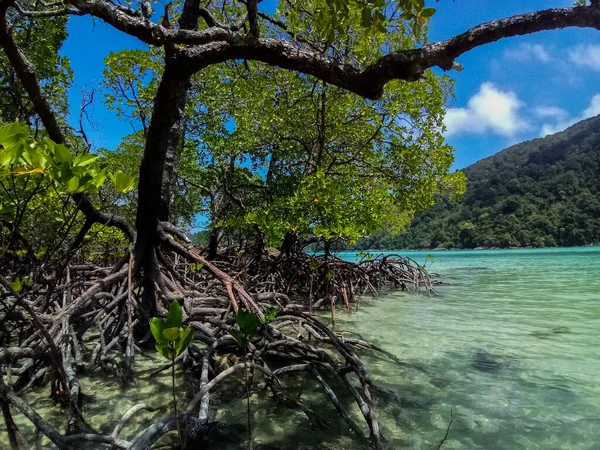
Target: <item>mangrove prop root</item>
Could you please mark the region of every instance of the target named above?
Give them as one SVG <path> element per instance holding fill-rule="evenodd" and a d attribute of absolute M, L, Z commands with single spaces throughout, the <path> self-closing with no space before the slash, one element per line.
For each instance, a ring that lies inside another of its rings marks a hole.
<path fill-rule="evenodd" d="M 184 322 L 196 329 L 195 341 L 204 344 L 204 349 L 194 344 L 174 363 L 184 365 L 187 379 L 196 387 L 181 417 L 183 441 L 193 442 L 192 429 L 203 430 L 208 426 L 211 392 L 227 377 L 242 386 L 244 367 L 260 377 L 278 399 L 288 398 L 283 380 L 290 374 L 303 373 L 317 381 L 331 406 L 354 434 L 363 440 L 367 430 L 375 448 L 382 447 L 382 440 L 371 396 L 371 380 L 356 351 L 375 351 L 399 362 L 395 356 L 361 339 L 344 339 L 309 313 L 320 307 L 350 309 L 364 292 L 374 294 L 387 284 L 406 289 L 432 291 L 436 281 L 416 262 L 397 256 L 382 256 L 351 263 L 331 255 L 326 258 L 297 252 L 284 255 L 265 253 L 260 257 L 231 251 L 222 252 L 218 258 L 208 262 L 173 226 L 161 224 L 158 234 L 162 244 L 156 251 L 157 270 L 152 274 L 155 282 L 148 284 L 135 278 L 133 256 L 130 249 L 110 267 L 103 267 L 80 260 L 75 256 L 57 269 L 39 268 L 32 278 L 36 282 L 17 293 L 10 282 L 11 274 L 0 274 L 0 338 L 5 341 L 0 349 L 0 371 L 12 374 L 8 383 L 0 379 L 0 402 L 6 423 L 10 424 L 10 408 L 16 408 L 32 422 L 38 433 L 47 436 L 57 448 L 68 448 L 88 441 L 118 448 L 146 449 L 175 427 L 174 417 L 163 417 L 144 431 L 131 444 L 118 437 L 122 429 L 132 416 L 144 410 L 155 411 L 149 404 L 134 405 L 123 415 L 110 436 L 95 433 L 87 426 L 82 414 L 85 383 L 80 380 L 81 371 L 104 371 L 127 382 L 137 376 L 134 361 L 138 346 L 153 344 L 149 331 L 145 287 L 156 286 L 151 307 L 165 315 L 172 299 L 179 299 L 183 307 Z M 67 434 L 63 435 L 44 420 L 15 393 L 41 381 L 45 374 L 50 377 L 53 399 L 65 407 Z M 250 339 L 244 351 L 229 332 L 235 326 L 235 314 L 241 308 L 261 315 L 266 307 L 273 305 L 278 309 L 275 321 L 262 327 L 259 335 Z M 365 422 L 358 424 L 341 403 L 329 379 L 353 398 Z M 9 443 L 18 445 L 24 439 L 18 428 L 9 426 Z M 299 405 L 308 416 L 315 415 L 305 405 Z"/>

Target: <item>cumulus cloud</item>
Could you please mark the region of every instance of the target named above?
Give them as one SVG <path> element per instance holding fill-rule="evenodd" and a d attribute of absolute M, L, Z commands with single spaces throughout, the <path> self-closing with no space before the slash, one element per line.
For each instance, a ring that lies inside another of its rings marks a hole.
<path fill-rule="evenodd" d="M 571 116 L 560 108 L 554 107 L 541 107 L 536 109 L 536 114 L 541 118 L 549 120 L 542 125 L 540 135 L 543 137 L 561 131 L 582 120 L 596 116 L 600 114 L 600 93 L 593 96 L 588 107 L 580 114 L 575 116 Z"/>
<path fill-rule="evenodd" d="M 590 45 L 580 45 L 573 47 L 568 50 L 568 57 L 570 62 L 576 66 L 600 72 L 600 45 L 588 44 Z"/>
<path fill-rule="evenodd" d="M 465 133 L 477 134 L 492 133 L 508 137 L 512 136 L 528 127 L 527 121 L 520 116 L 519 111 L 524 105 L 513 91 L 501 91 L 493 83 L 487 82 L 481 85 L 479 92 L 469 99 L 466 108 L 452 108 L 448 110 L 445 118 L 446 136 L 450 136 Z"/>
<path fill-rule="evenodd" d="M 552 58 L 546 47 L 540 44 L 524 43 L 516 47 L 508 49 L 504 52 L 504 57 L 507 59 L 520 62 L 537 61 L 544 63 L 550 62 Z"/>

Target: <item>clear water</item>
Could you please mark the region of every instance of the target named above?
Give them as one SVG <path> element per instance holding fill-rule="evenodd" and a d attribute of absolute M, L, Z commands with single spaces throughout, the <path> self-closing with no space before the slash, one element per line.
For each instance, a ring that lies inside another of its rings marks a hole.
<path fill-rule="evenodd" d="M 444 435 L 452 412 L 456 417 L 443 449 L 600 449 L 600 248 L 574 249 L 434 252 L 432 271 L 442 273 L 451 285 L 438 288 L 438 296 L 418 296 L 395 292 L 375 301 L 355 314 L 338 319 L 339 329 L 360 329 L 363 336 L 397 355 L 406 365 L 402 367 L 380 358 L 365 357 L 365 362 L 377 385 L 384 389 L 385 401 L 379 403 L 379 416 L 391 448 L 434 449 Z M 410 252 L 406 254 L 422 264 L 428 253 Z"/>
<path fill-rule="evenodd" d="M 431 270 L 443 274 L 448 285 L 439 287 L 437 296 L 417 295 L 395 292 L 362 303 L 359 312 L 336 314 L 336 330 L 349 337 L 359 335 L 395 354 L 402 364 L 368 353 L 361 355 L 377 387 L 374 393 L 379 421 L 390 449 L 435 449 L 444 436 L 452 412 L 455 418 L 443 449 L 577 449 L 600 450 L 600 248 L 575 249 L 435 252 L 432 261 L 424 251 L 406 253 L 418 262 L 431 264 Z M 313 380 L 294 377 L 285 382 L 292 392 L 304 387 L 300 400 L 330 422 L 327 429 L 296 409 L 274 405 L 269 392 L 257 383 L 251 397 L 254 449 L 365 449 L 342 428 L 334 410 Z M 133 386 L 123 390 L 115 379 L 82 377 L 83 392 L 92 396 L 86 401 L 85 416 L 94 427 L 108 434 L 125 410 L 141 400 L 155 405 L 169 405 L 170 396 L 169 373 L 141 376 Z M 238 377 L 213 393 L 211 404 L 219 409 L 215 419 L 226 425 L 214 444 L 203 448 L 246 448 L 246 405 L 242 380 Z M 46 389 L 26 397 L 46 419 L 62 429 L 64 415 L 47 398 Z M 138 414 L 120 435 L 131 440 L 164 412 Z M 138 359 L 139 370 L 160 366 L 161 359 Z M 15 413 L 17 421 L 27 435 L 33 435 L 26 419 Z M 349 399 L 342 399 L 360 424 L 360 414 Z M 6 446 L 6 434 L 0 431 L 0 449 Z"/>

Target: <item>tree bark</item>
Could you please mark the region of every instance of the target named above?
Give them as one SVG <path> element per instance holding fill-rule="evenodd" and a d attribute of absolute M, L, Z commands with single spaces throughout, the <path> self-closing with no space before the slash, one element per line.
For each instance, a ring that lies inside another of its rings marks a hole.
<path fill-rule="evenodd" d="M 150 258 L 146 258 L 158 243 L 157 234 L 158 221 L 169 221 L 169 210 L 171 199 L 171 189 L 175 174 L 175 164 L 180 143 L 183 115 L 192 72 L 184 65 L 174 57 L 167 60 L 166 67 L 158 89 L 152 117 L 148 131 L 148 136 L 140 169 L 138 192 L 138 208 L 136 220 L 136 228 L 138 232 L 135 250 L 136 270 L 149 268 Z"/>
<path fill-rule="evenodd" d="M 213 225 L 210 230 L 209 234 L 208 245 L 208 250 L 207 259 L 212 260 L 216 259 L 218 255 L 218 248 L 220 237 L 221 232 L 219 227 Z"/>
<path fill-rule="evenodd" d="M 156 250 L 160 242 L 158 235 L 159 222 L 168 222 L 174 184 L 176 179 L 176 167 L 183 145 L 183 121 L 188 92 L 191 84 L 191 78 L 196 71 L 191 69 L 187 61 L 181 57 L 181 52 L 171 43 L 166 43 L 165 48 L 166 58 L 165 69 L 155 98 L 152 117 L 149 126 L 143 158 L 140 168 L 138 190 L 138 207 L 136 219 L 137 238 L 135 245 L 135 273 L 143 272 L 143 310 L 151 317 L 156 310 L 156 302 L 155 281 L 159 271 Z M 179 21 L 180 30 L 193 30 L 197 28 L 200 15 L 200 7 L 199 0 L 186 0 Z"/>

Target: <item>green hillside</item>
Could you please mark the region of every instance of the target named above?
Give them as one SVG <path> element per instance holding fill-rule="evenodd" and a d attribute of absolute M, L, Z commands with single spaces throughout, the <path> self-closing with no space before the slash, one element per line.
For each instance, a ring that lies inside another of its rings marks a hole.
<path fill-rule="evenodd" d="M 358 245 L 362 248 L 382 249 L 399 248 L 428 248 L 523 247 L 576 246 L 600 243 L 600 116 L 577 123 L 564 131 L 547 137 L 521 143 L 482 160 L 464 169 L 467 180 L 467 190 L 461 200 L 453 204 L 443 200 L 416 218 L 407 232 L 396 236 L 383 233 L 363 239 Z"/>

